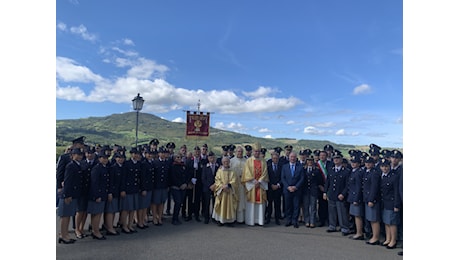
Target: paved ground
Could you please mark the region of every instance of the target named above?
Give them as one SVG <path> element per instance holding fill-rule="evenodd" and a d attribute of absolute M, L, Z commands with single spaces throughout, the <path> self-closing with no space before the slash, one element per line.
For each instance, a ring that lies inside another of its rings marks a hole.
<path fill-rule="evenodd" d="M 342 260 L 351 259 L 402 259 L 397 253 L 401 248 L 389 250 L 384 247 L 367 245 L 364 241 L 355 241 L 343 236 L 340 232 L 332 233 L 327 233 L 325 227 L 319 227 L 312 229 L 301 226 L 297 229 L 283 225 L 278 226 L 272 223 L 263 227 L 257 226 L 252 227 L 242 224 L 238 224 L 233 227 L 220 227 L 213 223 L 207 224 L 193 220 L 178 226 L 171 225 L 171 218 L 167 216 L 162 226 L 151 226 L 134 234 L 122 234 L 118 236 L 108 236 L 106 241 L 95 240 L 89 237 L 79 240 L 73 244 L 58 244 L 57 240 L 59 232 L 59 218 L 56 216 L 56 259 L 193 259 L 284 259 L 338 259 Z"/>

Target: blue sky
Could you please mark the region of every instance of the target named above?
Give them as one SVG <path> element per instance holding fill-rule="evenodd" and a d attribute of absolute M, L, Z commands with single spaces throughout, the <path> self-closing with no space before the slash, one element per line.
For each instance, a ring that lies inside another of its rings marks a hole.
<path fill-rule="evenodd" d="M 364 145 L 374 143 L 384 147 L 403 147 L 403 1 L 334 0 L 324 1 L 100 1 L 68 0 L 56 2 L 56 119 L 70 119 L 102 116 L 133 111 L 131 100 L 139 93 L 146 100 L 141 112 L 150 113 L 170 121 L 184 122 L 186 110 L 196 110 L 200 100 L 200 110 L 212 112 L 210 126 L 260 137 L 328 140 L 336 143 Z"/>

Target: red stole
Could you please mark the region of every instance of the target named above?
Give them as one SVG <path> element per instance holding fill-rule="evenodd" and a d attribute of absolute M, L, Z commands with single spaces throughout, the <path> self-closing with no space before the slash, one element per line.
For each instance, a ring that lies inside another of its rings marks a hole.
<path fill-rule="evenodd" d="M 257 181 L 262 175 L 262 165 L 260 160 L 254 160 L 254 177 Z M 256 188 L 255 189 L 255 202 L 257 203 L 261 203 L 261 197 L 260 186 Z"/>

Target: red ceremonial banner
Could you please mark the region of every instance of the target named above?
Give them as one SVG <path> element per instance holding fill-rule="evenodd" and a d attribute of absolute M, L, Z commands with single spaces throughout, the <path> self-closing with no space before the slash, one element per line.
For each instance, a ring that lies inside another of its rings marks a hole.
<path fill-rule="evenodd" d="M 196 113 L 198 112 L 193 112 L 187 111 L 186 130 L 186 138 L 189 139 L 195 138 L 196 139 L 204 139 L 208 137 L 209 137 L 210 123 L 210 114 L 209 112 L 205 114 L 202 112 Z"/>

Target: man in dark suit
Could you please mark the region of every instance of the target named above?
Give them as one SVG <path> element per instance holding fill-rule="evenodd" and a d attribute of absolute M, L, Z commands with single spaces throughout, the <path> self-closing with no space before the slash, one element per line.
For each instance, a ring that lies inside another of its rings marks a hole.
<path fill-rule="evenodd" d="M 281 179 L 283 186 L 284 198 L 286 202 L 286 209 L 285 213 L 286 221 L 286 226 L 294 225 L 294 228 L 298 228 L 299 207 L 299 203 L 301 194 L 301 189 L 305 179 L 304 169 L 297 160 L 297 155 L 294 151 L 289 154 L 289 163 L 285 164 L 282 169 L 281 174 Z"/>
<path fill-rule="evenodd" d="M 267 162 L 267 169 L 269 177 L 269 181 L 268 185 L 267 196 L 268 204 L 266 209 L 265 224 L 269 224 L 272 216 L 273 208 L 274 206 L 275 216 L 275 223 L 280 226 L 281 210 L 281 196 L 282 192 L 281 173 L 282 166 L 279 162 L 279 155 L 276 151 L 271 153 L 271 158 Z"/>
<path fill-rule="evenodd" d="M 208 155 L 208 164 L 203 168 L 201 177 L 202 181 L 202 192 L 203 210 L 204 224 L 208 224 L 210 220 L 210 210 L 212 211 L 214 204 L 214 195 L 213 197 L 214 187 L 215 175 L 220 165 L 216 164 L 216 160 L 214 152 L 210 151 Z"/>
<path fill-rule="evenodd" d="M 328 219 L 328 204 L 327 200 L 324 199 L 322 195 L 324 192 L 324 185 L 319 185 L 318 188 L 319 189 L 318 194 L 319 194 L 318 199 L 318 207 L 319 227 L 323 227 Z M 323 179 L 323 183 L 326 183 L 327 178 L 328 174 L 328 169 L 333 167 L 333 162 L 327 160 L 328 153 L 324 150 L 319 152 L 319 159 L 317 163 L 317 167 L 318 167 L 321 173 L 321 175 Z"/>

